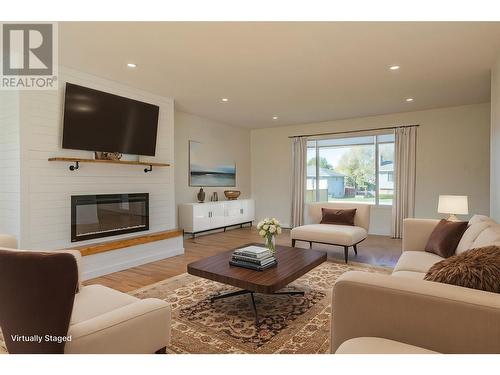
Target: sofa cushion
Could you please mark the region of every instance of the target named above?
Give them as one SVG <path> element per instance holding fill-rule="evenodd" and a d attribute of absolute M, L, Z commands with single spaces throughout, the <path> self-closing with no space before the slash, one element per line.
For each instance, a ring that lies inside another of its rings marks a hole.
<path fill-rule="evenodd" d="M 17 238 L 13 236 L 10 235 L 0 234 L 0 248 L 15 249 L 17 249 Z"/>
<path fill-rule="evenodd" d="M 354 226 L 354 220 L 356 213 L 356 209 L 340 209 L 326 208 L 322 207 L 322 217 L 321 224 L 326 224 L 345 225 Z"/>
<path fill-rule="evenodd" d="M 139 299 L 104 286 L 100 285 L 90 285 L 82 288 L 78 294 L 76 294 L 71 319 L 71 325 L 82 322 L 132 303 L 139 301 Z"/>
<path fill-rule="evenodd" d="M 367 237 L 367 231 L 363 228 L 355 226 L 338 225 L 328 224 L 309 224 L 292 229 L 291 234 L 291 238 L 293 239 L 316 242 L 320 242 L 345 246 L 350 246 L 361 241 Z"/>
<path fill-rule="evenodd" d="M 70 326 L 68 333 L 73 339 L 65 346 L 65 353 L 70 354 L 151 354 L 161 348 L 167 346 L 170 340 L 171 313 L 169 304 L 162 300 L 154 298 L 146 298 L 123 306 L 88 320 Z"/>
<path fill-rule="evenodd" d="M 495 245 L 476 249 L 472 249 L 443 260 L 437 263 L 431 267 L 425 276 L 425 280 L 438 282 L 491 292 L 500 293 L 500 248 Z"/>
<path fill-rule="evenodd" d="M 495 222 L 492 218 L 485 215 L 474 214 L 472 217 L 469 221 L 469 225 L 478 224 L 476 223 L 484 222 L 488 222 L 491 224 L 495 224 Z"/>
<path fill-rule="evenodd" d="M 445 258 L 454 255 L 456 249 L 463 235 L 467 228 L 468 224 L 467 222 L 458 222 L 442 219 L 434 229 L 431 234 L 426 245 L 425 250 L 427 252 L 433 253 Z"/>
<path fill-rule="evenodd" d="M 478 248 L 492 245 L 495 243 L 500 241 L 500 225 L 496 224 L 495 225 L 491 225 L 480 233 L 473 243 L 471 248 Z"/>
<path fill-rule="evenodd" d="M 422 272 L 408 271 L 396 271 L 392 273 L 392 276 L 399 277 L 409 278 L 423 280 L 425 276 L 426 273 Z"/>
<path fill-rule="evenodd" d="M 375 337 L 359 337 L 350 339 L 342 343 L 337 349 L 336 354 L 439 354 L 439 353 L 419 347 L 388 339 Z"/>
<path fill-rule="evenodd" d="M 445 259 L 435 254 L 422 251 L 406 251 L 403 252 L 396 265 L 393 272 L 402 271 L 409 271 L 425 273 L 429 270 L 431 266 L 440 261 Z"/>
<path fill-rule="evenodd" d="M 456 255 L 472 248 L 474 242 L 481 233 L 493 223 L 486 221 L 479 221 L 469 225 L 468 229 L 464 233 L 456 249 Z"/>

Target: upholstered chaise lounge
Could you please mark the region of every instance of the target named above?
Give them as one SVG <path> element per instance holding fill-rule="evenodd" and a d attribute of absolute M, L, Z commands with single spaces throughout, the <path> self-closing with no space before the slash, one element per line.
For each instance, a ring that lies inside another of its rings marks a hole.
<path fill-rule="evenodd" d="M 0 235 L 0 322 L 7 348 L 10 353 L 76 353 L 97 354 L 105 353 L 128 354 L 145 354 L 159 352 L 164 352 L 170 340 L 170 327 L 171 315 L 169 303 L 154 298 L 140 299 L 101 285 L 82 286 L 80 282 L 80 271 L 81 256 L 79 252 L 74 250 L 40 252 L 36 251 L 16 250 L 16 239 L 10 236 Z M 39 345 L 32 343 L 18 343 L 11 339 L 11 334 L 36 335 L 45 335 L 54 333 L 72 338 L 64 343 L 46 343 Z"/>
<path fill-rule="evenodd" d="M 317 243 L 340 246 L 344 247 L 344 252 L 345 262 L 348 263 L 348 255 L 349 247 L 352 247 L 356 255 L 357 253 L 357 244 L 365 240 L 368 234 L 370 219 L 370 205 L 366 204 L 326 202 L 308 204 L 306 210 L 305 225 L 293 228 L 291 234 L 292 246 L 295 247 L 296 241 L 301 241 L 308 242 L 311 248 L 313 243 Z M 322 217 L 322 208 L 335 209 L 356 209 L 354 220 L 354 225 L 320 224 Z"/>

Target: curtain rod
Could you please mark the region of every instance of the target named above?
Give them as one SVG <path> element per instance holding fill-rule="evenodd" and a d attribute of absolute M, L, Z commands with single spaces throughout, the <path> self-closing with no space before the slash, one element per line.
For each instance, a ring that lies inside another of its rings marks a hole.
<path fill-rule="evenodd" d="M 385 130 L 401 128 L 414 127 L 418 127 L 421 125 L 416 124 L 415 125 L 411 125 L 397 126 L 388 127 L 376 128 L 359 130 L 345 131 L 336 132 L 324 133 L 308 134 L 289 136 L 288 138 L 308 137 L 317 136 L 333 135 L 340 134 L 354 133 L 365 132 L 381 130 Z"/>

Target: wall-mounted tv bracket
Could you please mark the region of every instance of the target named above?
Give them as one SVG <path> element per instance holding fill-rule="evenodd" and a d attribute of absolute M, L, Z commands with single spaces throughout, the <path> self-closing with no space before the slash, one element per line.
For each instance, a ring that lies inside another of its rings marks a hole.
<path fill-rule="evenodd" d="M 144 171 L 145 173 L 152 172 L 153 166 L 151 165 L 149 165 L 149 168 L 145 168 Z"/>
<path fill-rule="evenodd" d="M 75 165 L 73 165 L 69 166 L 69 170 L 74 171 L 79 169 L 79 161 L 75 161 Z"/>

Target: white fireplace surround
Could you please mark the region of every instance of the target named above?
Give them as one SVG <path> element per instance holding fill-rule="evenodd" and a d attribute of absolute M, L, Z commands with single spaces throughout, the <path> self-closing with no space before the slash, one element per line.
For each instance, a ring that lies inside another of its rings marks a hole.
<path fill-rule="evenodd" d="M 19 117 L 12 120 L 12 128 L 19 133 L 17 153 L 20 173 L 11 177 L 10 193 L 20 199 L 11 205 L 9 220 L 17 221 L 9 227 L 19 241 L 21 249 L 59 249 L 71 247 L 71 195 L 130 193 L 149 193 L 150 230 L 141 234 L 172 229 L 176 226 L 175 220 L 174 169 L 170 167 L 152 169 L 152 173 L 144 173 L 144 167 L 131 165 L 95 164 L 85 164 L 75 171 L 70 171 L 66 163 L 49 162 L 48 157 L 93 157 L 93 152 L 62 149 L 62 119 L 65 81 L 160 106 L 156 157 L 140 158 L 141 161 L 163 162 L 170 163 L 174 161 L 174 100 L 152 94 L 105 79 L 64 67 L 59 68 L 59 89 L 50 91 L 22 91 L 8 101 L 18 108 Z M 182 237 L 166 240 L 101 254 L 92 255 L 84 257 L 84 278 L 89 278 L 152 261 L 183 253 Z M 123 235 L 77 242 L 81 245 L 137 235 L 137 232 Z"/>

